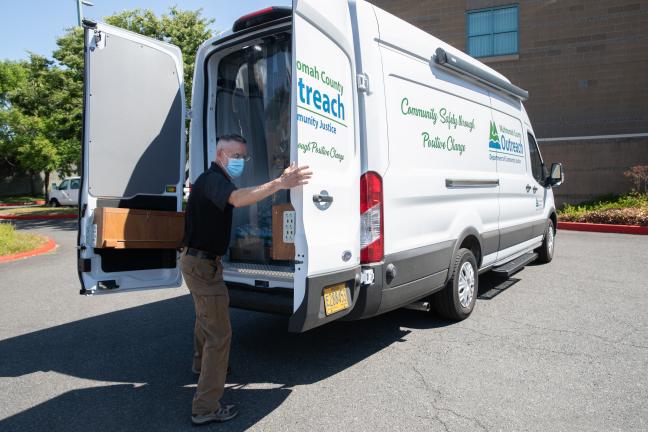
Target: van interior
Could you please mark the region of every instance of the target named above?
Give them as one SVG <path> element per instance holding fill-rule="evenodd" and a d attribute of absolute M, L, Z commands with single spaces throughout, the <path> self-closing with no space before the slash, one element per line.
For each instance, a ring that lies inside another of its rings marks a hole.
<path fill-rule="evenodd" d="M 214 146 L 218 135 L 239 134 L 247 140 L 248 155 L 252 158 L 247 162 L 242 176 L 234 181 L 237 187 L 242 188 L 263 184 L 278 177 L 290 163 L 291 32 L 280 32 L 244 43 L 235 47 L 215 52 L 208 60 L 207 84 L 210 97 L 207 112 L 213 117 L 207 120 L 209 143 Z M 229 251 L 223 260 L 224 276 L 228 282 L 240 282 L 260 288 L 280 287 L 292 288 L 294 265 L 294 247 L 290 238 L 285 235 L 294 225 L 294 213 L 290 204 L 290 191 L 283 190 L 251 206 L 235 209 Z"/>

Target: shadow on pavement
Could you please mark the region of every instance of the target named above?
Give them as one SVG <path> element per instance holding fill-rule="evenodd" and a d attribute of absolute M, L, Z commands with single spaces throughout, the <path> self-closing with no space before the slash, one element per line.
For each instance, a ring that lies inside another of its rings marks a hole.
<path fill-rule="evenodd" d="M 0 430 L 16 431 L 31 430 L 65 431 L 86 430 L 99 431 L 190 430 L 190 407 L 196 379 L 190 371 L 192 348 L 193 306 L 189 295 L 93 317 L 0 341 L 0 377 L 18 377 L 40 371 L 51 371 L 80 378 L 107 382 L 105 386 L 72 390 L 1 421 Z M 400 328 L 434 328 L 451 324 L 424 313 L 402 310 L 364 321 L 334 323 L 303 334 L 288 334 L 286 318 L 232 309 L 233 342 L 230 361 L 233 371 L 227 382 L 238 384 L 226 391 L 224 401 L 241 405 L 241 415 L 236 420 L 220 425 L 207 426 L 203 430 L 244 430 L 255 424 L 282 404 L 290 394 L 294 386 L 311 384 L 327 378 L 346 369 L 390 345 L 401 341 L 411 331 Z"/>
<path fill-rule="evenodd" d="M 42 220 L 16 220 L 6 221 L 13 224 L 18 229 L 22 229 L 26 230 L 33 229 L 45 229 L 63 231 L 77 231 L 77 219 L 44 219 Z"/>

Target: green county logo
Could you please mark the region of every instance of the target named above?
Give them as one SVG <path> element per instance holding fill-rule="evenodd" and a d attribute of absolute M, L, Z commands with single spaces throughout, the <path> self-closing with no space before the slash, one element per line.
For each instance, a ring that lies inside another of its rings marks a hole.
<path fill-rule="evenodd" d="M 499 137 L 496 125 L 492 120 L 490 124 L 489 148 L 497 150 L 501 150 L 500 140 Z"/>

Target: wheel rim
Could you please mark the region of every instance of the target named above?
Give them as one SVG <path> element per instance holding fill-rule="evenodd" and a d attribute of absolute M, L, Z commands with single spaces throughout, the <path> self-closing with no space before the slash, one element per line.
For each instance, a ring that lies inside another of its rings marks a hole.
<path fill-rule="evenodd" d="M 551 226 L 550 225 L 547 231 L 546 238 L 547 250 L 550 256 L 554 255 L 553 254 L 554 242 L 554 236 L 553 227 Z"/>
<path fill-rule="evenodd" d="M 461 306 L 465 308 L 469 308 L 474 296 L 475 281 L 475 275 L 473 267 L 470 262 L 465 262 L 461 267 L 459 272 L 458 289 L 459 299 Z"/>

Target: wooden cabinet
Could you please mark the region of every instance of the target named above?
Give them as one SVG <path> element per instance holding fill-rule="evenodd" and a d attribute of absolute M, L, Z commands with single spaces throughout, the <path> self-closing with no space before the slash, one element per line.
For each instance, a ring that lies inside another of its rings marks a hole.
<path fill-rule="evenodd" d="M 115 208 L 97 208 L 94 214 L 94 222 L 97 227 L 96 248 L 135 249 L 172 249 L 182 247 L 184 231 L 184 213 L 178 212 Z"/>

